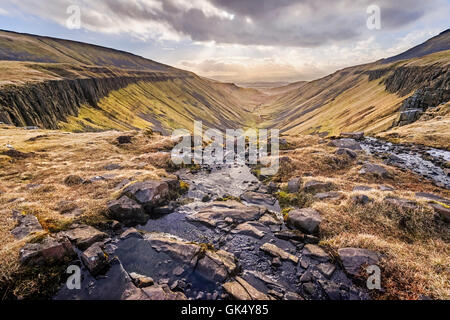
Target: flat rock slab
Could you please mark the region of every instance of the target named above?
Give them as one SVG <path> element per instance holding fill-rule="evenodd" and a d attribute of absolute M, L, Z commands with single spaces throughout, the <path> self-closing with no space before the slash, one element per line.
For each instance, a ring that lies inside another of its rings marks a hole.
<path fill-rule="evenodd" d="M 63 237 L 59 238 L 48 236 L 38 243 L 28 243 L 20 250 L 19 255 L 19 260 L 22 265 L 39 265 L 48 264 L 59 263 L 63 262 L 66 258 L 72 258 L 76 255 L 71 243 L 67 238 Z"/>
<path fill-rule="evenodd" d="M 323 193 L 318 193 L 313 197 L 319 200 L 336 199 L 338 199 L 342 197 L 343 196 L 342 193 L 338 192 L 321 192 Z"/>
<path fill-rule="evenodd" d="M 18 224 L 11 232 L 16 239 L 22 239 L 35 232 L 44 231 L 36 216 L 29 214 L 24 215 L 17 211 L 13 211 L 13 218 L 17 220 Z"/>
<path fill-rule="evenodd" d="M 322 248 L 317 245 L 311 244 L 306 244 L 304 248 L 304 254 L 314 259 L 322 262 L 326 262 L 329 260 L 329 256 Z"/>
<path fill-rule="evenodd" d="M 84 250 L 91 246 L 91 245 L 104 239 L 107 237 L 107 234 L 96 229 L 90 226 L 85 225 L 71 229 L 67 231 L 62 232 L 62 235 L 66 236 L 69 240 L 75 244 L 80 250 Z"/>
<path fill-rule="evenodd" d="M 288 214 L 287 222 L 289 226 L 311 234 L 315 234 L 319 231 L 319 227 L 322 220 L 320 213 L 316 210 L 311 208 L 304 208 L 302 209 L 291 210 Z"/>
<path fill-rule="evenodd" d="M 270 300 L 270 298 L 265 294 L 259 291 L 252 286 L 243 279 L 237 276 L 234 281 L 227 282 L 223 285 L 223 289 L 234 299 L 239 300 Z"/>
<path fill-rule="evenodd" d="M 225 219 L 226 219 L 232 223 L 242 223 L 248 221 L 258 220 L 264 212 L 259 206 L 248 206 L 233 200 L 223 202 L 219 201 L 213 202 L 209 205 L 203 208 L 198 212 L 188 216 L 187 219 L 200 222 L 212 227 L 216 227 L 220 223 L 227 223 Z"/>
<path fill-rule="evenodd" d="M 358 248 L 342 248 L 338 250 L 338 254 L 343 264 L 345 270 L 349 275 L 357 276 L 361 270 L 362 265 L 376 265 L 379 261 L 379 255 L 375 252 L 370 250 Z"/>
<path fill-rule="evenodd" d="M 239 234 L 246 235 L 259 239 L 263 238 L 265 234 L 264 232 L 259 229 L 251 222 L 246 222 L 244 223 L 239 225 L 230 232 L 234 234 Z"/>
<path fill-rule="evenodd" d="M 270 243 L 266 243 L 260 247 L 260 251 L 261 250 L 275 257 L 278 257 L 284 260 L 289 260 L 293 262 L 294 264 L 298 264 L 299 258 L 285 251 L 277 246 Z"/>
<path fill-rule="evenodd" d="M 334 186 L 331 182 L 324 182 L 315 180 L 311 180 L 311 181 L 306 182 L 303 190 L 308 193 L 313 193 L 326 192 L 331 190 L 335 187 Z"/>
<path fill-rule="evenodd" d="M 382 166 L 375 164 L 371 163 L 367 163 L 362 166 L 358 173 L 362 175 L 369 175 L 374 176 L 380 178 L 390 178 L 392 175 Z"/>

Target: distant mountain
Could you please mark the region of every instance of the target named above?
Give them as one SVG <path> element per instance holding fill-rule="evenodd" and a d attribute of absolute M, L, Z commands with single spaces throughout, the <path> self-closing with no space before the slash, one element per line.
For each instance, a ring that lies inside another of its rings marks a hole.
<path fill-rule="evenodd" d="M 424 57 L 423 56 L 437 52 L 446 50 L 450 50 L 450 29 L 449 29 L 432 38 L 423 43 L 412 48 L 398 55 L 382 60 L 384 64 L 385 63 L 390 63 L 395 62 L 401 60 Z"/>

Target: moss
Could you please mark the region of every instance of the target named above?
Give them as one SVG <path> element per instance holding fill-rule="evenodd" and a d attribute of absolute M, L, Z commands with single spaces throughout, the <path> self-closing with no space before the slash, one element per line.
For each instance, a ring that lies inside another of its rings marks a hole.
<path fill-rule="evenodd" d="M 276 196 L 278 200 L 281 207 L 281 208 L 296 207 L 302 208 L 310 206 L 313 202 L 313 196 L 310 194 L 304 192 L 300 192 L 293 194 L 294 193 L 289 193 L 285 191 L 280 191 L 276 193 Z"/>
<path fill-rule="evenodd" d="M 281 212 L 282 216 L 283 214 L 284 221 L 287 221 L 289 217 L 289 212 L 294 209 L 291 207 L 287 207 L 289 208 L 283 208 Z"/>
<path fill-rule="evenodd" d="M 179 186 L 180 194 L 184 194 L 187 193 L 190 187 L 190 185 L 186 182 L 182 180 L 179 181 Z"/>

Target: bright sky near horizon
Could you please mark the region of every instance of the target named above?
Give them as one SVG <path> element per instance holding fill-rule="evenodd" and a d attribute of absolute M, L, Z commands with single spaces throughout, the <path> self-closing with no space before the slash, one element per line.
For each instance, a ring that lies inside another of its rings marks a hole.
<path fill-rule="evenodd" d="M 450 14 L 450 0 L 358 0 L 185 0 L 10 0 L 0 0 L 0 29 L 50 36 L 86 42 L 131 52 L 159 62 L 196 72 L 201 75 L 223 81 L 236 82 L 290 82 L 300 80 L 310 80 L 326 75 L 344 67 L 370 62 L 400 53 L 449 28 Z M 376 5 L 380 10 L 380 29 L 367 28 L 367 20 L 375 16 L 370 5 Z M 80 29 L 69 29 L 66 21 L 73 21 L 74 6 L 78 6 L 80 14 Z"/>

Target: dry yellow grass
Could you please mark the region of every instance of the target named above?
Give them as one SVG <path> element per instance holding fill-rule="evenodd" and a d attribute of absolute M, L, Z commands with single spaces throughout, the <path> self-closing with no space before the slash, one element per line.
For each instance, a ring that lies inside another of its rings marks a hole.
<path fill-rule="evenodd" d="M 149 136 L 144 132 L 121 132 L 113 131 L 98 133 L 90 133 L 72 134 L 54 131 L 40 130 L 29 131 L 9 126 L 0 126 L 0 154 L 8 150 L 5 146 L 9 144 L 19 151 L 31 155 L 23 160 L 7 156 L 0 156 L 0 201 L 0 279 L 7 279 L 19 271 L 18 252 L 23 243 L 41 234 L 32 235 L 18 242 L 9 232 L 17 225 L 12 216 L 12 210 L 35 215 L 43 227 L 45 233 L 59 232 L 74 222 L 81 222 L 96 225 L 107 220 L 105 216 L 106 202 L 112 199 L 117 191 L 116 186 L 126 179 L 132 180 L 157 179 L 171 175 L 165 171 L 169 163 L 169 154 L 157 150 L 169 150 L 173 144 L 170 138 L 157 135 Z M 11 289 L 16 296 L 29 296 L 37 293 L 39 286 L 32 279 L 26 278 L 22 280 L 18 279 L 16 287 Z M 74 186 L 65 186 L 64 179 L 70 175 L 77 175 L 86 180 L 98 176 L 106 176 L 108 180 Z M 132 144 L 118 145 L 115 139 L 121 135 L 133 135 Z M 108 171 L 104 167 L 112 163 L 121 165 L 121 169 Z M 75 208 L 81 210 L 83 214 L 61 213 Z"/>

